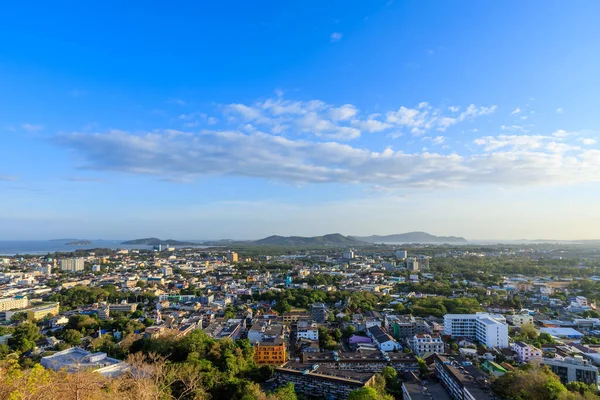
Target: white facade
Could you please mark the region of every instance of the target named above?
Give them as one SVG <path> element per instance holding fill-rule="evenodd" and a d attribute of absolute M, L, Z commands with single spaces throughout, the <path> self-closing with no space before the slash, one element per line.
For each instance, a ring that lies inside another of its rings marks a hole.
<path fill-rule="evenodd" d="M 486 313 L 477 313 L 475 314 L 446 314 L 444 317 L 444 333 L 454 338 L 458 337 L 462 337 L 475 340 L 489 348 L 497 347 L 502 348 L 509 347 L 508 340 L 508 327 L 504 317 L 493 315 Z"/>
<path fill-rule="evenodd" d="M 516 352 L 518 360 L 522 362 L 528 362 L 534 359 L 541 359 L 543 354 L 542 350 L 531 345 L 526 344 L 522 342 L 515 342 L 512 346 L 512 350 Z"/>
<path fill-rule="evenodd" d="M 317 340 L 319 339 L 318 329 L 316 328 L 299 328 L 297 331 L 297 339 L 306 338 L 304 339 Z"/>
<path fill-rule="evenodd" d="M 413 337 L 413 351 L 417 356 L 421 356 L 427 353 L 444 353 L 444 343 L 439 335 L 418 334 Z"/>
<path fill-rule="evenodd" d="M 403 250 L 398 250 L 400 251 L 396 251 L 396 258 L 399 259 L 406 259 L 407 257 L 407 251 Z"/>
<path fill-rule="evenodd" d="M 353 251 L 351 250 L 349 251 L 343 252 L 343 255 L 342 255 L 344 259 L 354 259 L 355 256 Z"/>
<path fill-rule="evenodd" d="M 84 269 L 84 259 L 82 258 L 73 258 L 69 259 L 66 259 L 60 260 L 60 266 L 62 271 L 76 272 L 83 271 Z"/>
<path fill-rule="evenodd" d="M 533 324 L 533 318 L 531 315 L 527 314 L 517 314 L 512 317 L 514 326 L 520 326 L 526 324 Z"/>

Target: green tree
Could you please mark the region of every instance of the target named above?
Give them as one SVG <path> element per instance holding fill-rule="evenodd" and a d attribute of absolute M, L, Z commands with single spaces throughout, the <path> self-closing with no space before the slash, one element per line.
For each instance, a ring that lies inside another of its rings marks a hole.
<path fill-rule="evenodd" d="M 28 322 L 23 322 L 16 327 L 11 338 L 8 339 L 8 345 L 13 349 L 21 352 L 25 352 L 31 350 L 35 348 L 35 343 L 41 336 L 38 328 L 35 324 Z"/>
<path fill-rule="evenodd" d="M 80 332 L 73 329 L 66 329 L 62 337 L 65 342 L 65 343 L 69 344 L 73 346 L 79 345 L 83 336 Z"/>
<path fill-rule="evenodd" d="M 354 334 L 355 332 L 356 331 L 354 326 L 353 325 L 349 325 L 344 328 L 343 335 L 344 337 L 348 338 Z"/>

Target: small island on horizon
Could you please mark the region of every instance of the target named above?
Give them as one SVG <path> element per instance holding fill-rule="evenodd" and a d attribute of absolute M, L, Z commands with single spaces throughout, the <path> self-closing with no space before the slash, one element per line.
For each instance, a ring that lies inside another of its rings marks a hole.
<path fill-rule="evenodd" d="M 70 246 L 87 245 L 92 245 L 92 241 L 86 240 L 73 240 L 66 243 L 65 244 L 66 246 Z"/>

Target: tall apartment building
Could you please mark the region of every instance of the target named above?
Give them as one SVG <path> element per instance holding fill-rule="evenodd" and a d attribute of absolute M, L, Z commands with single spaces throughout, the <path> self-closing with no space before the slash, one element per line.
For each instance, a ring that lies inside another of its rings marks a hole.
<path fill-rule="evenodd" d="M 160 269 L 161 273 L 166 277 L 167 276 L 171 276 L 173 273 L 173 271 L 171 267 L 164 267 Z"/>
<path fill-rule="evenodd" d="M 476 340 L 490 348 L 498 347 L 503 348 L 509 347 L 508 340 L 508 327 L 503 317 L 481 312 L 474 314 L 446 314 L 444 317 L 444 334 L 451 336 L 453 338 L 467 338 L 472 340 Z"/>
<path fill-rule="evenodd" d="M 406 259 L 407 257 L 407 251 L 403 250 L 400 250 L 396 251 L 395 255 L 397 259 Z"/>
<path fill-rule="evenodd" d="M 84 269 L 84 259 L 82 258 L 71 258 L 69 259 L 64 259 L 60 260 L 60 264 L 61 270 L 71 272 L 76 272 L 83 271 Z"/>
<path fill-rule="evenodd" d="M 419 269 L 419 263 L 417 259 L 413 257 L 406 259 L 406 265 L 408 270 L 411 271 L 418 271 Z"/>
<path fill-rule="evenodd" d="M 17 296 L 9 298 L 4 298 L 0 299 L 0 312 L 15 309 L 20 309 L 27 308 L 29 304 L 28 298 L 25 296 Z"/>
<path fill-rule="evenodd" d="M 575 381 L 582 382 L 586 384 L 591 384 L 598 386 L 600 383 L 598 372 L 598 367 L 591 364 L 588 360 L 584 360 L 581 356 L 576 356 L 574 357 L 568 357 L 563 360 L 547 358 L 543 358 L 541 362 L 549 367 L 553 373 L 559 376 L 560 380 L 564 384 Z"/>
<path fill-rule="evenodd" d="M 227 253 L 226 258 L 229 262 L 233 263 L 234 262 L 238 262 L 238 254 L 234 252 L 229 252 L 231 253 Z"/>
<path fill-rule="evenodd" d="M 440 336 L 436 334 L 431 335 L 427 334 L 418 334 L 413 337 L 413 350 L 416 355 L 421 356 L 428 353 L 444 353 L 444 344 Z"/>

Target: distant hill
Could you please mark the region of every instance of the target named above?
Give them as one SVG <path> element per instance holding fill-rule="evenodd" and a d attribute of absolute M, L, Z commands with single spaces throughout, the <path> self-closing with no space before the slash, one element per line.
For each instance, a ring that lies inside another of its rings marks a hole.
<path fill-rule="evenodd" d="M 288 237 L 274 235 L 252 242 L 252 243 L 260 245 L 273 245 L 302 246 L 356 246 L 365 245 L 366 243 L 358 239 L 346 236 L 337 233 L 335 234 L 329 234 L 321 236 L 311 237 L 290 236 Z"/>
<path fill-rule="evenodd" d="M 350 237 L 352 238 L 361 241 L 372 243 L 467 243 L 466 239 L 462 237 L 450 236 L 437 236 L 424 232 L 410 232 L 408 233 L 387 235 L 381 236 L 375 235 L 364 237 Z"/>
<path fill-rule="evenodd" d="M 152 246 L 163 245 L 180 246 L 184 246 L 197 245 L 197 243 L 191 242 L 179 241 L 170 239 L 166 240 L 162 240 L 157 238 L 144 238 L 140 239 L 125 241 L 120 244 L 129 245 L 145 245 Z"/>

